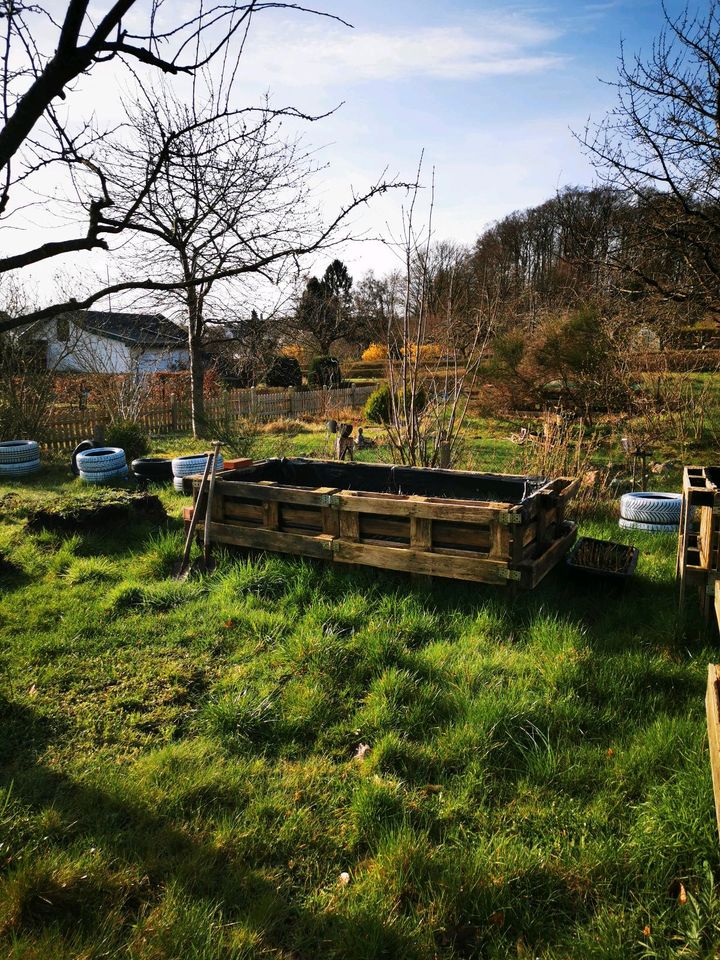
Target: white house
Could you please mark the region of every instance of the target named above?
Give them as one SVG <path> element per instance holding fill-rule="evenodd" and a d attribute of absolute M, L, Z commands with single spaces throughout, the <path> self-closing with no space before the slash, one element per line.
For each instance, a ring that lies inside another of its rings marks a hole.
<path fill-rule="evenodd" d="M 186 336 L 184 329 L 160 314 L 149 314 L 88 310 L 64 314 L 46 325 L 43 331 L 48 368 L 61 372 L 102 373 L 141 373 L 186 370 L 189 360 Z"/>

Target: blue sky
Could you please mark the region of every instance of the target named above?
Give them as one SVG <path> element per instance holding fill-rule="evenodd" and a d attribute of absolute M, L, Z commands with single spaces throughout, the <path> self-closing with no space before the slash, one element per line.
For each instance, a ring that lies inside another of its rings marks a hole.
<path fill-rule="evenodd" d="M 328 218 L 356 191 L 362 191 L 384 174 L 412 181 L 421 151 L 425 154 L 424 183 L 435 169 L 434 235 L 471 244 L 486 225 L 514 210 L 540 203 L 566 184 L 590 184 L 593 171 L 570 131 L 582 130 L 588 118 L 600 119 L 614 101 L 615 91 L 599 81 L 615 79 L 621 38 L 628 52 L 648 51 L 663 22 L 661 0 L 620 0 L 525 2 L 398 0 L 328 0 L 321 8 L 354 24 L 351 28 L 327 18 L 286 10 L 269 10 L 257 15 L 247 43 L 237 84 L 237 105 L 257 104 L 268 91 L 275 105 L 291 105 L 315 115 L 343 104 L 331 117 L 309 127 L 304 136 L 327 168 L 319 179 L 318 201 Z M 122 118 L 119 95 L 126 87 L 117 71 L 100 69 L 72 93 L 72 109 L 97 110 L 108 125 Z M 39 291 L 48 291 L 58 270 L 66 272 L 65 286 L 76 283 L 79 268 L 105 277 L 117 269 L 112 255 L 90 254 L 51 262 L 34 272 Z M 354 232 L 364 238 L 399 234 L 403 198 L 394 191 L 355 218 Z M 356 277 L 370 268 L 380 273 L 398 264 L 389 246 L 367 239 L 339 250 Z M 49 229 L 45 207 L 27 213 L 28 234 Z M 197 10 L 197 0 L 176 0 L 173 16 Z M 323 253 L 305 267 L 319 273 L 335 253 Z M 681 12 L 682 0 L 667 0 L 670 13 Z"/>
<path fill-rule="evenodd" d="M 426 0 L 345 0 L 324 7 L 353 23 L 353 30 L 320 18 L 284 14 L 259 18 L 247 49 L 246 76 L 249 87 L 266 79 L 273 98 L 318 112 L 345 101 L 336 115 L 309 130 L 309 139 L 322 146 L 321 156 L 331 164 L 323 199 L 329 209 L 346 195 L 349 183 L 358 188 L 370 182 L 385 168 L 404 179 L 410 178 L 421 150 L 425 149 L 426 169 L 436 167 L 435 227 L 437 236 L 471 242 L 486 224 L 514 210 L 543 201 L 562 185 L 591 182 L 592 171 L 570 131 L 582 129 L 588 117 L 600 118 L 613 103 L 615 92 L 598 79 L 614 80 L 621 38 L 628 52 L 648 50 L 663 21 L 660 0 L 611 0 L 607 2 L 493 3 L 484 1 L 431 3 Z M 392 265 L 388 253 L 376 244 L 355 245 L 346 253 L 356 272 Z M 358 226 L 372 234 L 383 232 L 386 221 L 397 226 L 398 196 L 377 204 Z M 669 2 L 670 12 L 680 11 L 682 4 Z"/>

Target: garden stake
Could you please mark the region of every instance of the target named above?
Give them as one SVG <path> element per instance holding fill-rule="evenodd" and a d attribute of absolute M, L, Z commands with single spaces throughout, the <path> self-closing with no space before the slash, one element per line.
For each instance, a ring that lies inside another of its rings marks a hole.
<path fill-rule="evenodd" d="M 210 526 L 213 496 L 216 474 L 216 467 L 220 449 L 221 441 L 213 441 L 213 447 L 208 494 L 207 493 L 206 511 L 203 534 L 203 556 L 201 560 L 196 560 L 192 566 L 192 572 L 213 572 L 216 566 L 216 561 L 210 556 Z"/>
<path fill-rule="evenodd" d="M 189 561 L 192 544 L 192 540 L 199 516 L 203 490 L 211 467 L 211 459 L 213 455 L 208 453 L 207 460 L 200 488 L 194 507 L 186 538 L 183 556 L 181 560 L 175 566 L 173 572 L 173 578 L 177 580 L 182 580 L 186 578 L 189 572 Z"/>

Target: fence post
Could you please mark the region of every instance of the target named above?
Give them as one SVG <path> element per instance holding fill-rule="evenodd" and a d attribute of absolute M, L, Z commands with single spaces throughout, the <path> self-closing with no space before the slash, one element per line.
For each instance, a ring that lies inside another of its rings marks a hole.
<path fill-rule="evenodd" d="M 353 409 L 357 406 L 356 399 L 356 387 L 353 381 L 350 388 L 351 392 L 351 406 Z"/>
<path fill-rule="evenodd" d="M 256 389 L 254 385 L 250 389 L 250 405 L 249 410 L 250 418 L 254 418 L 256 413 Z"/>
<path fill-rule="evenodd" d="M 448 469 L 450 466 L 450 443 L 444 439 L 439 445 L 439 467 L 442 469 Z"/>
<path fill-rule="evenodd" d="M 176 393 L 172 391 L 170 397 L 171 432 L 178 432 L 179 427 L 178 408 L 178 399 Z"/>
<path fill-rule="evenodd" d="M 288 415 L 292 417 L 295 412 L 295 398 L 296 388 L 292 385 L 288 388 L 287 399 L 287 408 Z"/>

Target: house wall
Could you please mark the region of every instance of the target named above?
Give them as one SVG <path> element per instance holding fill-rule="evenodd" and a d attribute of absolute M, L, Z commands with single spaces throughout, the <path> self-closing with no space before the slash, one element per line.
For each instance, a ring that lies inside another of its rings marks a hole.
<path fill-rule="evenodd" d="M 173 371 L 187 369 L 189 364 L 189 355 L 187 349 L 181 348 L 172 349 L 168 348 L 162 348 L 144 350 L 138 357 L 138 371 L 142 373 Z"/>
<path fill-rule="evenodd" d="M 79 328 L 71 323 L 69 329 L 69 338 L 67 342 L 59 341 L 53 323 L 48 330 L 47 360 L 49 368 L 62 372 L 111 373 L 126 373 L 132 370 L 131 354 L 130 349 L 126 344 L 90 333 Z"/>
<path fill-rule="evenodd" d="M 50 321 L 45 328 L 44 335 L 47 340 L 47 368 L 62 372 L 99 373 L 129 373 L 134 372 L 147 373 L 179 370 L 188 368 L 188 350 L 183 348 L 171 349 L 155 348 L 140 351 L 122 342 L 86 331 L 72 323 L 69 324 L 69 336 L 67 342 L 58 339 L 56 321 Z"/>

